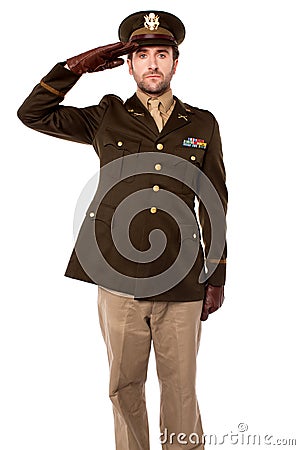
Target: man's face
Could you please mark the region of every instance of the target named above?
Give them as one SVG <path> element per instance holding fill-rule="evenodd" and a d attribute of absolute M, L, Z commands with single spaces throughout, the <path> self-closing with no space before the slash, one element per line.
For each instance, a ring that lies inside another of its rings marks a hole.
<path fill-rule="evenodd" d="M 134 78 L 140 90 L 148 94 L 155 96 L 161 95 L 169 89 L 171 80 L 176 71 L 178 60 L 173 61 L 173 51 L 171 46 L 146 46 L 140 48 L 132 54 L 132 60 L 128 60 L 129 72 Z"/>

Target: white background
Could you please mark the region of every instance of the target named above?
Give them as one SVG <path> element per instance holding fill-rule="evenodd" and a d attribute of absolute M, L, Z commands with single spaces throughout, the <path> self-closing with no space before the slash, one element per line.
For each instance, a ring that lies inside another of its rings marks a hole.
<path fill-rule="evenodd" d="M 295 1 L 257 0 L 248 1 L 226 0 L 187 1 L 171 0 L 105 2 L 86 0 L 82 2 L 60 1 L 44 2 L 29 0 L 25 2 L 10 2 L 1 15 L 1 266 L 1 390 L 0 447 L 5 450 L 78 450 L 115 449 L 112 408 L 108 395 L 108 367 L 106 351 L 98 322 L 96 286 L 67 278 L 63 275 L 73 247 L 73 215 L 77 200 L 85 183 L 98 171 L 98 159 L 92 147 L 56 139 L 27 129 L 17 118 L 16 111 L 33 88 L 55 63 L 94 47 L 118 41 L 117 28 L 124 17 L 138 10 L 157 9 L 169 11 L 179 16 L 187 26 L 186 41 L 180 46 L 180 62 L 172 86 L 174 94 L 187 103 L 212 111 L 220 123 L 229 194 L 228 223 L 228 271 L 224 306 L 204 323 L 198 359 L 197 391 L 205 433 L 236 433 L 239 422 L 248 423 L 250 433 L 271 434 L 279 438 L 298 438 L 299 414 L 298 382 L 299 340 L 299 198 L 299 24 Z M 115 93 L 125 99 L 134 93 L 135 86 L 125 66 L 112 71 L 84 76 L 67 96 L 64 103 L 79 106 L 96 105 L 105 93 Z M 159 389 L 152 349 L 146 386 L 152 450 L 159 449 Z M 229 443 L 220 448 L 237 448 Z"/>

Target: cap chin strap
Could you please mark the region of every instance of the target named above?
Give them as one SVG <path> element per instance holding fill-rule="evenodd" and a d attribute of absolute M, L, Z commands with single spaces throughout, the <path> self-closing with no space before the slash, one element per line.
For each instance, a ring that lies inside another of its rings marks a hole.
<path fill-rule="evenodd" d="M 159 34 L 155 33 L 157 34 L 143 34 L 135 35 L 130 38 L 130 42 L 132 42 L 143 39 L 162 39 L 176 44 L 177 46 L 177 42 L 175 38 L 174 37 L 163 34 Z"/>

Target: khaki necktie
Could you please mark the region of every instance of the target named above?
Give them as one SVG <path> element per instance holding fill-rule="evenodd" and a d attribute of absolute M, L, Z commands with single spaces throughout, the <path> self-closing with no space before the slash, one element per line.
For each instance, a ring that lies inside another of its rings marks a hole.
<path fill-rule="evenodd" d="M 163 126 L 163 120 L 161 114 L 159 110 L 159 106 L 161 102 L 157 99 L 154 98 L 149 100 L 150 108 L 150 113 L 154 119 L 159 130 L 160 131 L 162 130 Z"/>

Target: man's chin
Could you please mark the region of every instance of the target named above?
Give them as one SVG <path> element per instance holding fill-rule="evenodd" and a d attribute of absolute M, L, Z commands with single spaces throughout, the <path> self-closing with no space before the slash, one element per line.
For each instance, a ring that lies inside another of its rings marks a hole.
<path fill-rule="evenodd" d="M 137 87 L 140 87 L 138 88 L 144 92 L 144 93 L 154 95 L 160 95 L 164 93 L 168 88 L 168 86 L 166 86 L 162 83 L 154 84 L 142 83 Z"/>

